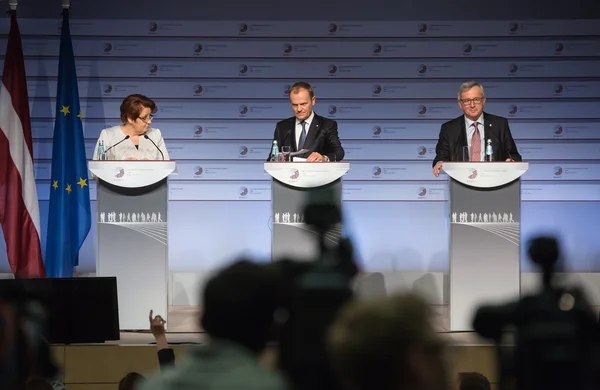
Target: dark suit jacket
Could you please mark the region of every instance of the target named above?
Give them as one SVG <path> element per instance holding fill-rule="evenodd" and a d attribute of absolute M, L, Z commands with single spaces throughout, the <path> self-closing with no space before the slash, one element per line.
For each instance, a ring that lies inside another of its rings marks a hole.
<path fill-rule="evenodd" d="M 310 151 L 297 157 L 307 158 L 313 152 L 317 152 L 328 157 L 330 161 L 342 161 L 344 157 L 345 153 L 340 141 L 338 134 L 337 122 L 333 120 L 315 114 L 311 124 L 303 148 Z M 277 140 L 280 151 L 283 146 L 291 146 L 291 151 L 296 153 L 297 149 L 295 132 L 296 124 L 296 117 L 291 117 L 277 123 L 274 133 L 274 140 Z M 269 151 L 268 161 L 271 156 Z"/>
<path fill-rule="evenodd" d="M 486 140 L 491 138 L 492 144 L 494 161 L 504 161 L 509 158 L 518 161 L 522 161 L 522 157 L 519 153 L 511 133 L 507 119 L 496 115 L 488 114 L 484 112 L 484 133 Z M 464 115 L 461 116 L 445 123 L 441 126 L 438 142 L 436 146 L 436 156 L 431 166 L 435 166 L 438 161 L 462 161 L 462 150 L 463 146 L 468 146 L 467 139 L 467 135 Z"/>

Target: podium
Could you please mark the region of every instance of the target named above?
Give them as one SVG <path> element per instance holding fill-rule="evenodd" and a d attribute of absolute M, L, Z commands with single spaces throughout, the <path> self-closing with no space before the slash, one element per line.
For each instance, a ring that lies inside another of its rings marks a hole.
<path fill-rule="evenodd" d="M 277 259 L 285 257 L 299 259 L 313 259 L 319 254 L 318 244 L 319 232 L 312 226 L 305 224 L 303 211 L 309 201 L 331 200 L 341 208 L 342 194 L 342 182 L 341 178 L 349 169 L 351 165 L 347 162 L 321 162 L 317 163 L 301 162 L 268 162 L 263 165 L 265 170 L 272 178 L 272 259 Z M 325 233 L 327 243 L 334 245 L 338 245 L 342 231 L 342 225 L 338 224 Z"/>
<path fill-rule="evenodd" d="M 450 177 L 450 298 L 449 306 L 450 316 L 450 331 L 471 331 L 473 318 L 478 307 L 484 304 L 495 303 L 518 298 L 520 294 L 520 204 L 521 198 L 520 177 L 528 170 L 528 163 L 518 162 L 445 162 L 442 168 Z"/>
<path fill-rule="evenodd" d="M 97 182 L 97 242 L 96 275 L 100 277 L 117 277 L 119 320 L 121 330 L 149 329 L 148 314 L 151 309 L 166 320 L 168 316 L 167 292 L 168 286 L 168 242 L 167 238 L 168 192 L 168 177 L 175 169 L 175 161 L 126 161 L 89 161 L 89 169 Z"/>

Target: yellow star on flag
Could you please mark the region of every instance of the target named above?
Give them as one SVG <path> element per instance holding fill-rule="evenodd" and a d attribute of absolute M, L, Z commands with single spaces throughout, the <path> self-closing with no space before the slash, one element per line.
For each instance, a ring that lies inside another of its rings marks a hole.
<path fill-rule="evenodd" d="M 71 187 L 71 186 L 72 185 L 68 184 L 65 190 L 70 194 L 72 190 Z"/>
<path fill-rule="evenodd" d="M 79 184 L 81 188 L 84 188 L 82 187 L 87 186 L 87 179 L 80 178 L 80 181 L 76 184 Z"/>
<path fill-rule="evenodd" d="M 56 190 L 58 187 L 58 182 L 59 181 L 55 180 L 52 185 L 52 187 Z"/>
<path fill-rule="evenodd" d="M 71 106 L 62 106 L 62 109 L 59 111 L 62 113 L 66 116 L 69 112 L 70 114 L 69 107 Z"/>
<path fill-rule="evenodd" d="M 82 119 L 82 115 L 80 111 L 79 114 L 77 116 L 81 121 Z"/>

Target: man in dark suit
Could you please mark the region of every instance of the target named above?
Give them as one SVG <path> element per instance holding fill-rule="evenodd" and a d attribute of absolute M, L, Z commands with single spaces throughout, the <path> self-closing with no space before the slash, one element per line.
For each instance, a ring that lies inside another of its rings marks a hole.
<path fill-rule="evenodd" d="M 458 105 L 465 114 L 445 123 L 441 127 L 438 142 L 436 146 L 436 156 L 432 164 L 433 174 L 438 177 L 444 161 L 463 161 L 463 147 L 468 146 L 469 154 L 469 161 L 484 161 L 485 149 L 488 139 L 491 139 L 494 161 L 522 161 L 511 133 L 507 119 L 502 117 L 483 112 L 486 100 L 483 86 L 479 82 L 470 81 L 462 84 L 459 89 L 458 96 Z"/>
<path fill-rule="evenodd" d="M 341 161 L 345 153 L 339 138 L 337 122 L 318 115 L 312 110 L 316 100 L 312 87 L 307 82 L 297 82 L 289 89 L 290 102 L 295 116 L 284 120 L 277 123 L 274 133 L 274 140 L 276 140 L 281 151 L 283 146 L 290 146 L 291 153 L 304 149 L 308 151 L 298 157 L 306 158 L 307 162 Z M 273 158 L 270 153 L 267 161 Z"/>

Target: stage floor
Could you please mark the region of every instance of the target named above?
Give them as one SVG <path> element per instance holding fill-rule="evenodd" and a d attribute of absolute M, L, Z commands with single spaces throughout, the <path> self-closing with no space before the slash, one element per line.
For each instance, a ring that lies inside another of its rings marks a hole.
<path fill-rule="evenodd" d="M 200 312 L 200 308 L 196 306 L 169 306 L 167 330 L 167 336 L 169 343 L 176 344 L 186 344 L 203 343 L 205 336 L 203 330 L 199 327 L 198 320 Z M 449 325 L 448 306 L 433 306 L 435 317 L 435 328 L 450 344 L 470 346 L 480 345 L 493 345 L 490 341 L 479 337 L 475 332 L 449 332 Z M 138 345 L 149 344 L 154 341 L 153 337 L 149 331 L 134 331 L 136 332 L 122 331 L 120 341 L 107 342 L 107 344 L 130 345 Z"/>

